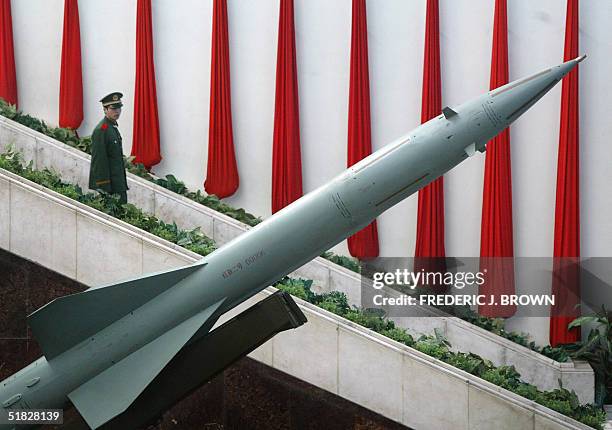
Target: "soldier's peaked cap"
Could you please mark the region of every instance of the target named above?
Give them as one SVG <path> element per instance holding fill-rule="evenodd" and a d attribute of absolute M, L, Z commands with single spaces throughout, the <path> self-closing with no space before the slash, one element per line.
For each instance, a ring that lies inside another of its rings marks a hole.
<path fill-rule="evenodd" d="M 103 105 L 103 107 L 110 107 L 115 108 L 122 107 L 123 105 L 121 101 L 123 94 L 119 92 L 114 92 L 107 95 L 100 100 L 100 101 Z"/>

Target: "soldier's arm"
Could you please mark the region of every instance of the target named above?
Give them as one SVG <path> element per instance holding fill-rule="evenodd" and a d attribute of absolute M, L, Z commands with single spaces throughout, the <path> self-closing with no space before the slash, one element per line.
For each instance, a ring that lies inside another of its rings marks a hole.
<path fill-rule="evenodd" d="M 111 186 L 110 171 L 106 145 L 105 142 L 104 130 L 96 129 L 92 136 L 92 145 L 91 150 L 92 154 L 91 169 L 93 169 L 93 173 L 95 178 L 95 184 L 96 188 L 111 193 Z"/>

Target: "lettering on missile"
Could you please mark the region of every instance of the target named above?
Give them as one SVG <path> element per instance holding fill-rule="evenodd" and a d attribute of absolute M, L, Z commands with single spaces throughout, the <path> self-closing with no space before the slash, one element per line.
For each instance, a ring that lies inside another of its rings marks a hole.
<path fill-rule="evenodd" d="M 242 270 L 247 266 L 251 266 L 262 257 L 265 255 L 265 251 L 262 249 L 253 254 L 241 261 L 235 263 L 232 267 L 228 268 L 224 271 L 222 275 L 224 279 L 228 278 L 232 275 Z"/>
<path fill-rule="evenodd" d="M 243 268 L 243 266 L 241 262 L 238 262 L 230 268 L 226 269 L 223 273 L 223 278 L 228 278 L 235 273 L 241 271 Z"/>
<path fill-rule="evenodd" d="M 251 265 L 261 258 L 265 253 L 263 249 L 262 249 L 255 254 L 245 259 L 245 264 L 248 265 L 246 266 Z"/>

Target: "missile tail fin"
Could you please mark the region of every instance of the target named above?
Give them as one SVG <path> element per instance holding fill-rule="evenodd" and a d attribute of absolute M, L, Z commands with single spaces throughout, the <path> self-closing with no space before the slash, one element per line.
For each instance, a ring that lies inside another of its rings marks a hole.
<path fill-rule="evenodd" d="M 470 157 L 474 155 L 476 152 L 476 145 L 475 143 L 471 143 L 471 144 L 464 148 L 465 153 Z"/>
<path fill-rule="evenodd" d="M 447 106 L 448 107 L 444 107 L 442 111 L 446 119 L 450 119 L 458 114 L 458 113 L 451 108 Z"/>
<path fill-rule="evenodd" d="M 91 379 L 67 395 L 91 428 L 96 429 L 127 409 L 170 361 L 203 325 L 212 325 L 219 309 L 225 300 L 223 299 L 183 322 Z"/>
<path fill-rule="evenodd" d="M 83 292 L 59 298 L 55 300 L 28 316 L 28 323 L 46 358 L 50 360 L 96 333 L 173 286 L 178 282 L 205 265 L 205 263 L 198 263 L 189 266 L 149 275 L 106 286 L 91 288 Z"/>

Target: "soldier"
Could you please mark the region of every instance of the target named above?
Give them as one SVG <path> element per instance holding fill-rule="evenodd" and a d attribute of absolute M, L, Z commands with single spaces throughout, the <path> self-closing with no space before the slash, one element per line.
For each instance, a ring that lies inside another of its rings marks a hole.
<path fill-rule="evenodd" d="M 91 156 L 89 183 L 89 188 L 119 195 L 121 203 L 127 203 L 127 184 L 122 147 L 122 139 L 117 126 L 117 120 L 121 113 L 122 104 L 121 99 L 123 95 L 119 92 L 113 92 L 100 100 L 105 116 L 95 128 L 92 135 Z"/>

